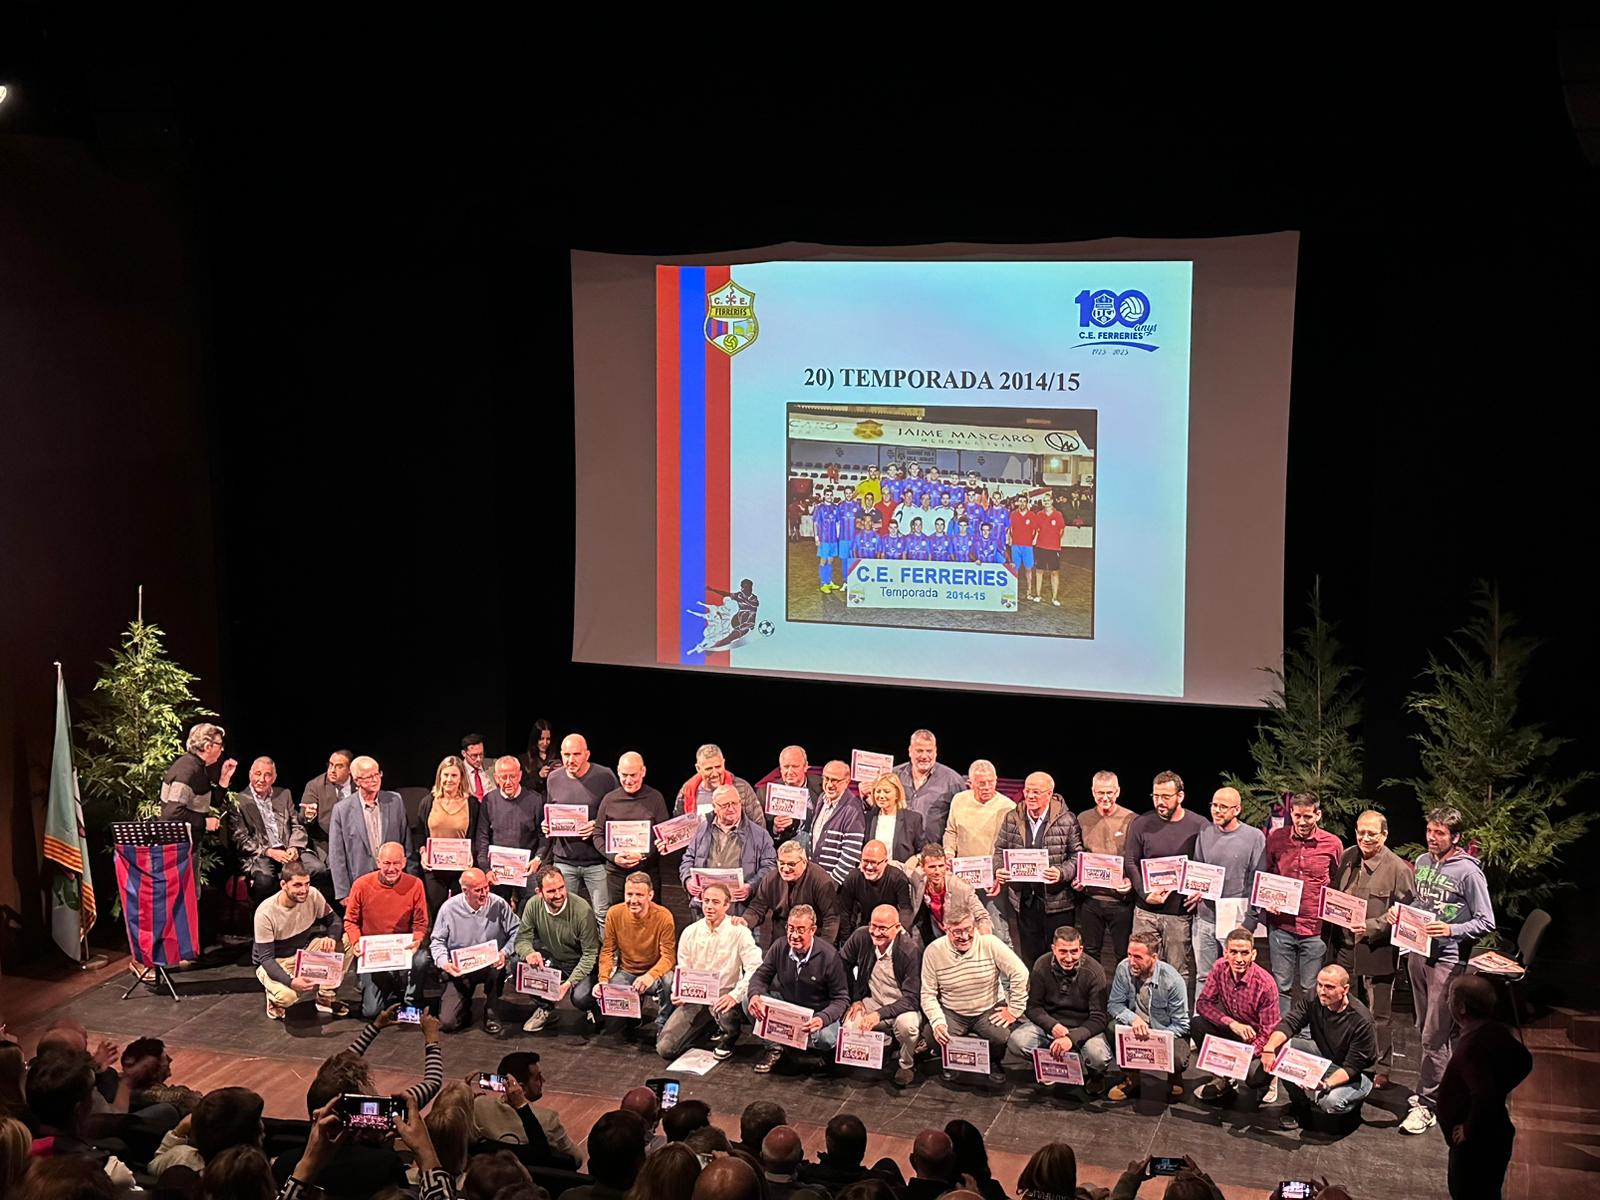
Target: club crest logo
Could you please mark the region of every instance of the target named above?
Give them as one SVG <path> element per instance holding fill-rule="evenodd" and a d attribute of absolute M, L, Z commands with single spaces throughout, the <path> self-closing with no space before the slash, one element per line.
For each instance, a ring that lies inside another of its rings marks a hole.
<path fill-rule="evenodd" d="M 731 280 L 707 294 L 707 313 L 704 327 L 706 340 L 731 357 L 755 341 L 759 332 L 759 324 L 755 314 L 754 294 Z"/>

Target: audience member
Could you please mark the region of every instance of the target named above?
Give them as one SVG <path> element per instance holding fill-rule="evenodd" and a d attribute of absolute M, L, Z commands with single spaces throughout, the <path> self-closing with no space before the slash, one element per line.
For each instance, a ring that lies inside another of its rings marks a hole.
<path fill-rule="evenodd" d="M 779 1125 L 763 1138 L 761 1160 L 767 1196 L 772 1200 L 787 1200 L 807 1185 L 797 1180 L 797 1172 L 804 1158 L 803 1143 L 797 1131 L 788 1125 Z"/>
<path fill-rule="evenodd" d="M 725 1154 L 732 1151 L 733 1146 L 726 1134 L 718 1127 L 711 1125 L 692 1131 L 685 1140 L 684 1144 L 704 1159 L 715 1154 Z"/>
<path fill-rule="evenodd" d="M 118 1095 L 127 1093 L 126 1111 L 137 1111 L 158 1104 L 171 1104 L 182 1116 L 192 1112 L 202 1099 L 202 1093 L 184 1086 L 170 1084 L 172 1062 L 162 1039 L 145 1037 L 131 1041 L 121 1054 L 122 1071 Z"/>
<path fill-rule="evenodd" d="M 1195 1164 L 1194 1159 L 1184 1156 L 1185 1167 L 1169 1178 L 1162 1194 L 1163 1200 L 1226 1200 L 1211 1178 Z M 1151 1159 L 1130 1163 L 1127 1170 L 1119 1179 L 1111 1194 L 1111 1200 L 1134 1200 L 1143 1182 L 1155 1177 L 1150 1169 Z"/>
<path fill-rule="evenodd" d="M 690 1047 L 713 1026 L 718 1030 L 713 1054 L 722 1060 L 732 1056 L 751 978 L 762 960 L 749 929 L 727 917 L 731 893 L 728 885 L 713 881 L 703 890 L 700 899 L 704 917 L 686 928 L 677 946 L 677 966 L 682 969 L 717 972 L 720 992 L 714 1004 L 680 1003 L 667 998 L 657 1035 L 656 1052 L 668 1062 Z"/>
<path fill-rule="evenodd" d="M 680 1144 L 666 1144 L 649 1155 L 626 1194 L 627 1200 L 691 1200 L 697 1180 L 702 1170 L 701 1163 L 695 1152 Z"/>
<path fill-rule="evenodd" d="M 1018 1176 L 1017 1191 L 1020 1200 L 1088 1200 L 1095 1194 L 1077 1184 L 1077 1166 L 1075 1153 L 1069 1144 L 1062 1142 L 1050 1142 L 1036 1149 Z M 1104 1196 L 1104 1189 L 1095 1189 L 1099 1195 Z"/>
<path fill-rule="evenodd" d="M 618 1105 L 619 1110 L 632 1113 L 639 1118 L 644 1128 L 643 1143 L 647 1154 L 659 1145 L 664 1145 L 666 1140 L 658 1128 L 661 1114 L 660 1101 L 655 1091 L 649 1086 L 637 1086 L 625 1092 Z"/>
<path fill-rule="evenodd" d="M 912 1174 L 904 1190 L 905 1200 L 935 1200 L 958 1185 L 959 1177 L 957 1158 L 953 1142 L 948 1134 L 939 1130 L 923 1130 L 916 1135 L 909 1157 Z"/>
<path fill-rule="evenodd" d="M 593 910 L 585 898 L 569 893 L 561 870 L 551 865 L 539 875 L 537 891 L 530 896 L 522 912 L 515 949 L 517 957 L 531 966 L 553 968 L 564 974 L 558 1001 L 533 997 L 534 1010 L 523 1026 L 524 1032 L 538 1032 L 553 1019 L 559 999 L 568 999 L 592 1026 L 599 1010 L 593 995 L 601 947 L 600 930 Z"/>
<path fill-rule="evenodd" d="M 564 1193 L 566 1200 L 621 1200 L 634 1182 L 646 1159 L 646 1126 L 634 1112 L 616 1110 L 604 1114 L 597 1120 L 588 1137 L 590 1184 L 571 1189 Z"/>
<path fill-rule="evenodd" d="M 504 1093 L 480 1093 L 473 1098 L 474 1131 L 479 1144 L 487 1142 L 514 1147 L 520 1159 L 529 1165 L 546 1165 L 576 1171 L 582 1163 L 582 1151 L 572 1140 L 555 1108 L 537 1106 L 543 1094 L 543 1078 L 539 1054 L 521 1050 L 504 1056 L 495 1069 L 506 1085 Z"/>
<path fill-rule="evenodd" d="M 661 1129 L 666 1143 L 682 1143 L 696 1130 L 710 1126 L 710 1105 L 700 1099 L 680 1099 L 675 1106 L 665 1111 L 661 1117 Z"/>
<path fill-rule="evenodd" d="M 74 1156 L 36 1158 L 24 1178 L 14 1200 L 112 1200 L 133 1184 L 131 1173 L 127 1174 L 127 1184 L 121 1185 L 102 1167 L 90 1160 Z"/>
<path fill-rule="evenodd" d="M 955 1119 L 946 1124 L 945 1131 L 950 1138 L 955 1151 L 958 1174 L 976 1185 L 975 1191 L 984 1200 L 1007 1200 L 1005 1189 L 993 1178 L 983 1137 L 975 1125 L 963 1119 Z"/>
<path fill-rule="evenodd" d="M 411 828 L 399 793 L 381 789 L 382 771 L 377 761 L 369 756 L 360 756 L 351 763 L 351 776 L 357 791 L 335 806 L 329 832 L 329 862 L 336 900 L 344 901 L 358 879 L 375 871 L 378 865 L 378 855 L 385 845 L 396 844 L 402 848 L 402 867 L 414 863 L 415 852 Z"/>
<path fill-rule="evenodd" d="M 526 1167 L 510 1151 L 497 1151 L 491 1153 L 475 1155 L 470 1159 L 460 1192 L 462 1200 L 494 1200 L 503 1190 L 531 1182 L 531 1177 Z M 574 1195 L 570 1189 L 565 1195 Z"/>
<path fill-rule="evenodd" d="M 206 1200 L 273 1200 L 278 1190 L 270 1164 L 259 1146 L 241 1143 L 223 1150 L 208 1161 L 201 1178 L 201 1196 Z"/>
<path fill-rule="evenodd" d="M 1448 1180 L 1451 1197 L 1498 1196 L 1502 1191 L 1516 1132 L 1507 1110 L 1507 1097 L 1531 1072 L 1532 1060 L 1528 1050 L 1507 1027 L 1493 1018 L 1496 996 L 1493 984 L 1483 976 L 1470 974 L 1457 977 L 1450 994 L 1452 1013 L 1459 1032 L 1438 1091 L 1437 1122 L 1449 1148 Z"/>
<path fill-rule="evenodd" d="M 472 1090 L 463 1082 L 446 1083 L 422 1120 L 428 1126 L 428 1137 L 439 1160 L 439 1166 L 459 1188 L 467 1169 L 467 1158 L 472 1148 Z M 421 1183 L 420 1175 L 414 1169 L 411 1173 L 413 1183 Z"/>
<path fill-rule="evenodd" d="M 737 1151 L 732 1154 L 715 1158 L 704 1167 L 696 1181 L 691 1200 L 765 1200 L 764 1182 L 756 1160 L 747 1155 L 739 1155 Z"/>
<path fill-rule="evenodd" d="M 2 1043 L 0 1047 L 0 1116 L 23 1120 L 27 1119 L 28 1113 L 23 1084 L 26 1071 L 27 1060 L 20 1046 L 15 1043 Z"/>
<path fill-rule="evenodd" d="M 870 1177 L 871 1173 L 863 1164 L 867 1143 L 867 1131 L 861 1119 L 853 1114 L 841 1113 L 830 1119 L 824 1130 L 825 1146 L 816 1163 L 802 1162 L 799 1168 L 799 1179 L 804 1183 L 818 1187 L 827 1193 L 837 1196 L 845 1187 Z"/>
<path fill-rule="evenodd" d="M 507 957 L 514 947 L 519 923 L 513 908 L 502 898 L 491 894 L 489 877 L 475 867 L 461 872 L 461 892 L 445 901 L 431 935 L 430 944 L 434 965 L 446 977 L 440 1005 L 441 1030 L 454 1033 L 472 1025 L 472 1002 L 475 989 L 481 985 L 485 994 L 483 1030 L 493 1037 L 503 1030 L 494 1010 L 504 990 Z M 457 963 L 458 952 L 492 943 L 497 948 L 494 961 L 464 970 Z"/>
<path fill-rule="evenodd" d="M 259 1094 L 243 1087 L 223 1087 L 207 1093 L 194 1112 L 164 1137 L 156 1154 L 149 1162 L 150 1173 L 158 1175 L 170 1166 L 188 1166 L 203 1175 L 209 1162 L 223 1151 L 236 1146 L 262 1147 L 264 1133 L 262 1119 L 264 1101 Z"/>
<path fill-rule="evenodd" d="M 25 1122 L 13 1116 L 0 1116 L 0 1196 L 13 1196 L 31 1161 L 32 1135 Z"/>
<path fill-rule="evenodd" d="M 750 1153 L 753 1146 L 755 1152 L 753 1156 L 759 1160 L 760 1147 L 766 1136 L 773 1129 L 788 1122 L 785 1110 L 779 1105 L 770 1101 L 758 1100 L 747 1105 L 740 1116 L 740 1141 L 734 1147 Z"/>

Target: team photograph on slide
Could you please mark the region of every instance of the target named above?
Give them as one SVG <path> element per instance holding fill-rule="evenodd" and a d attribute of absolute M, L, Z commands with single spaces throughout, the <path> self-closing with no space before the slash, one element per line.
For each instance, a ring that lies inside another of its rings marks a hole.
<path fill-rule="evenodd" d="M 1095 417 L 1093 410 L 950 407 L 827 406 L 790 404 L 788 413 L 787 620 L 792 621 L 1085 638 L 1094 636 Z"/>

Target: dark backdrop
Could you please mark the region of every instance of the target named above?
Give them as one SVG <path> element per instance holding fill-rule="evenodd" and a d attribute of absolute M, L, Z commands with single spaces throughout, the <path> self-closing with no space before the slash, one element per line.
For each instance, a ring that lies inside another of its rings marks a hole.
<path fill-rule="evenodd" d="M 699 741 L 720 741 L 738 773 L 760 776 L 790 740 L 822 759 L 858 746 L 899 750 L 914 723 L 935 729 L 948 762 L 993 757 L 1005 775 L 1045 768 L 1082 804 L 1093 769 L 1116 768 L 1136 806 L 1155 770 L 1180 770 L 1200 808 L 1223 771 L 1244 768 L 1253 712 L 633 671 L 570 663 L 573 503 L 568 247 L 671 254 L 797 239 L 859 245 L 1212 235 L 1302 229 L 1288 482 L 1287 611 L 1297 624 L 1314 576 L 1366 681 L 1369 785 L 1388 802 L 1401 841 L 1421 832 L 1412 804 L 1377 782 L 1413 766 L 1402 703 L 1428 653 L 1463 619 L 1474 579 L 1498 577 L 1508 605 L 1552 642 L 1526 694 L 1528 714 L 1581 737 L 1596 723 L 1587 557 L 1597 314 L 1596 186 L 1564 111 L 1553 48 L 1536 42 L 1506 55 L 1499 72 L 1466 78 L 1413 63 L 1350 86 L 1344 73 L 1147 81 L 1109 110 L 1082 87 L 985 71 L 959 88 L 902 67 L 828 91 L 811 71 L 769 71 L 720 104 L 666 70 L 610 64 L 591 89 L 466 62 L 441 67 L 405 99 L 361 62 L 300 64 L 292 88 L 263 89 L 249 66 L 64 64 L 51 56 L 0 126 L 76 148 L 100 181 L 46 180 L 56 199 L 19 215 L 14 188 L 0 191 L 12 237 L 49 227 L 92 303 L 48 313 L 47 337 L 104 346 L 130 306 L 88 232 L 127 215 L 130 189 L 151 220 L 112 241 L 140 249 L 139 279 L 186 264 L 157 325 L 122 354 L 77 355 L 75 375 L 9 381 L 5 408 L 27 415 L 30 471 L 6 492 L 5 531 L 30 567 L 5 671 L 16 722 L 5 779 L 39 803 L 48 745 L 49 660 L 65 658 L 77 693 L 129 614 L 136 582 L 229 729 L 231 754 L 273 754 L 296 790 L 338 743 L 378 756 L 392 785 L 423 783 L 463 730 L 484 731 L 493 750 L 519 749 L 534 716 L 587 733 L 600 760 L 638 747 L 663 791 L 682 781 Z M 84 539 L 81 505 L 146 516 L 109 546 Z M 12 345 L 41 320 L 36 292 L 0 305 L 0 340 Z M 155 357 L 177 354 L 172 387 L 133 386 Z M 38 468 L 61 445 L 80 449 L 65 480 Z"/>

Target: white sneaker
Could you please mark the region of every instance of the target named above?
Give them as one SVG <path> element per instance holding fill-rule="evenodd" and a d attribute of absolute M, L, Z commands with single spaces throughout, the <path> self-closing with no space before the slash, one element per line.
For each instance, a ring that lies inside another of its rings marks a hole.
<path fill-rule="evenodd" d="M 1433 1111 L 1424 1106 L 1420 1104 L 1412 1108 L 1400 1125 L 1400 1132 L 1404 1134 L 1422 1134 L 1437 1124 Z"/>
<path fill-rule="evenodd" d="M 1413 1094 L 1408 1097 L 1408 1104 L 1410 1108 L 1415 1109 L 1421 1105 L 1420 1095 Z"/>
<path fill-rule="evenodd" d="M 1271 1084 L 1263 1099 L 1262 1103 L 1268 1105 L 1276 1104 L 1280 1102 L 1280 1092 L 1279 1081 L 1277 1077 L 1273 1077 Z"/>
<path fill-rule="evenodd" d="M 535 1010 L 529 1018 L 523 1023 L 522 1027 L 525 1032 L 532 1033 L 540 1031 L 549 1021 L 552 1015 L 552 1010 L 540 1008 Z"/>

